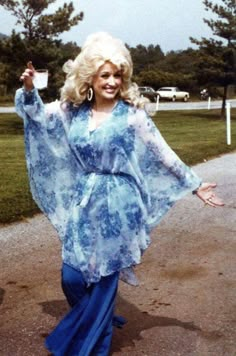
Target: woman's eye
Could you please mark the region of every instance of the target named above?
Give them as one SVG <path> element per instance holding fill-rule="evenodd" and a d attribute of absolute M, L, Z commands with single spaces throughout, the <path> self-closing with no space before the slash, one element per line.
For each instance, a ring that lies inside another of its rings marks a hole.
<path fill-rule="evenodd" d="M 101 78 L 106 79 L 107 79 L 112 75 L 108 74 L 104 73 L 105 74 L 101 74 Z M 117 73 L 112 76 L 115 78 L 121 78 L 121 74 L 119 73 Z"/>

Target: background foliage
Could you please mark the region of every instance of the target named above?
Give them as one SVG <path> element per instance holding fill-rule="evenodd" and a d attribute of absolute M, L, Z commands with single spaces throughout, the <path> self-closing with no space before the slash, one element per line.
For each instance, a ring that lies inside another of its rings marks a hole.
<path fill-rule="evenodd" d="M 164 53 L 158 44 L 146 46 L 140 44 L 135 47 L 129 47 L 134 63 L 134 81 L 143 86 L 151 86 L 156 90 L 162 86 L 178 86 L 182 89 L 190 91 L 191 96 L 198 95 L 202 87 L 207 87 L 212 97 L 223 97 L 223 110 L 228 93 L 228 88 L 236 83 L 236 0 L 221 0 L 221 5 L 216 4 L 212 1 L 203 0 L 206 10 L 212 12 L 214 20 L 203 19 L 212 30 L 213 38 L 191 39 L 196 49 L 190 48 L 183 50 Z M 62 71 L 62 66 L 68 59 L 73 58 L 79 53 L 80 49 L 75 42 L 65 43 L 58 39 L 60 34 L 79 24 L 83 19 L 83 13 L 74 14 L 73 2 L 66 3 L 57 9 L 53 14 L 49 14 L 49 6 L 57 0 L 23 0 L 19 1 L 13 0 L 0 0 L 0 5 L 13 14 L 16 18 L 16 22 L 23 29 L 17 33 L 13 31 L 10 37 L 0 36 L 0 95 L 3 101 L 6 95 L 12 95 L 19 84 L 19 77 L 27 62 L 31 60 L 36 68 L 48 68 L 50 75 L 50 86 L 43 93 L 44 99 L 54 99 L 59 96 L 58 90 L 63 85 L 64 75 Z M 230 93 L 235 95 L 235 89 Z"/>

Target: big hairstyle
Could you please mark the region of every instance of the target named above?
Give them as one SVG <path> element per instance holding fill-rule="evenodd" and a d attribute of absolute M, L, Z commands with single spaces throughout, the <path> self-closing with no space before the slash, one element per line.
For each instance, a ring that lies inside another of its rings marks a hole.
<path fill-rule="evenodd" d="M 79 105 L 86 100 L 88 90 L 92 85 L 92 81 L 99 68 L 107 62 L 114 64 L 121 71 L 122 77 L 122 85 L 119 93 L 119 97 L 135 106 L 143 106 L 146 100 L 140 97 L 137 85 L 131 81 L 133 70 L 133 65 L 130 52 L 121 40 L 113 37 L 109 34 L 104 32 L 98 32 L 87 37 L 79 55 L 76 57 L 74 61 L 70 60 L 65 63 L 62 69 L 67 73 L 64 85 L 61 89 L 61 98 L 62 102 L 71 102 L 76 105 Z"/>

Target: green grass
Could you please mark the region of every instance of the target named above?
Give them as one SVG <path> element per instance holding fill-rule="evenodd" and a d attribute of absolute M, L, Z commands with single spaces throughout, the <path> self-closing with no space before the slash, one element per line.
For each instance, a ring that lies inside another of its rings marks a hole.
<path fill-rule="evenodd" d="M 38 209 L 32 199 L 29 188 L 24 155 L 23 128 L 22 121 L 14 114 L 0 114 L 0 170 L 1 174 L 0 195 L 0 223 L 7 223 L 22 219 L 27 216 L 31 216 L 36 213 Z"/>
<path fill-rule="evenodd" d="M 157 113 L 153 119 L 168 143 L 184 162 L 189 165 L 193 165 L 215 157 L 222 154 L 236 150 L 236 109 L 231 109 L 231 133 L 232 131 L 231 145 L 226 145 L 226 125 L 225 120 L 219 119 L 220 110 L 214 110 L 174 111 L 161 111 Z"/>
<path fill-rule="evenodd" d="M 14 101 L 7 101 L 1 102 L 0 100 L 0 107 L 10 107 L 14 106 Z"/>
<path fill-rule="evenodd" d="M 226 146 L 226 136 L 225 121 L 219 119 L 219 110 L 189 111 L 160 111 L 153 119 L 169 144 L 181 158 L 185 162 L 189 165 L 192 165 L 217 156 L 221 154 L 236 150 L 236 108 L 232 112 L 232 145 Z M 32 200 L 29 188 L 24 155 L 23 128 L 22 121 L 14 114 L 0 114 L 0 170 L 1 174 L 0 195 L 0 223 L 7 223 L 19 220 L 25 217 L 34 215 L 38 210 L 35 204 Z"/>

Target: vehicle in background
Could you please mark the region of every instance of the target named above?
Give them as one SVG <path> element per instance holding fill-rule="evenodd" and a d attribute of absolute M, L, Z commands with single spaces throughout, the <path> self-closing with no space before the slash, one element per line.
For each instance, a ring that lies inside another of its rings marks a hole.
<path fill-rule="evenodd" d="M 155 90 L 151 87 L 147 86 L 141 86 L 143 87 L 139 87 L 139 91 L 141 96 L 143 96 L 147 98 L 152 102 L 156 102 L 157 100 L 157 94 Z"/>
<path fill-rule="evenodd" d="M 182 91 L 177 87 L 161 87 L 161 88 L 156 91 L 158 92 L 156 92 L 159 97 L 160 101 L 162 99 L 174 101 L 178 100 L 182 100 L 185 102 L 187 102 L 188 101 L 190 97 L 189 92 L 183 91 Z"/>
<path fill-rule="evenodd" d="M 209 93 L 207 89 L 204 89 L 200 91 L 200 99 L 203 100 L 207 100 L 209 97 Z"/>

